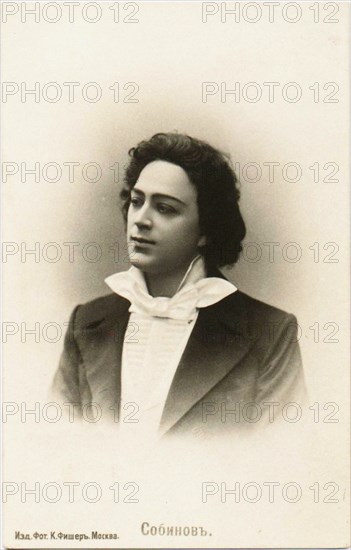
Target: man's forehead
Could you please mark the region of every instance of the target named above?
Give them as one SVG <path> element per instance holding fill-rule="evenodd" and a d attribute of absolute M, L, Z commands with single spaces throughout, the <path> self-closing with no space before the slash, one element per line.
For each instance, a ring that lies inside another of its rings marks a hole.
<path fill-rule="evenodd" d="M 169 162 L 161 160 L 155 160 L 147 165 L 141 172 L 136 183 L 136 188 L 144 192 L 152 194 L 159 193 L 174 194 L 174 196 L 181 198 L 180 195 L 193 196 L 196 191 L 184 169 L 179 166 Z"/>

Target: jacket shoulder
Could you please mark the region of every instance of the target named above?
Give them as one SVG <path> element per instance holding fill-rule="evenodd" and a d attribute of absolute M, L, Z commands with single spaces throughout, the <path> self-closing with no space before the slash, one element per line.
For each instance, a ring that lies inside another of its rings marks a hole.
<path fill-rule="evenodd" d="M 254 298 L 247 294 L 239 290 L 238 290 L 219 303 L 220 308 L 229 320 L 231 316 L 244 318 L 250 322 L 281 322 L 286 319 L 296 322 L 296 318 L 291 314 L 281 309 Z M 210 273 L 210 276 L 217 277 L 228 280 L 226 276 L 218 269 L 216 269 Z"/>
<path fill-rule="evenodd" d="M 281 319 L 287 317 L 295 317 L 290 313 L 285 311 L 279 308 L 266 303 L 250 296 L 245 293 L 238 291 L 239 295 L 239 299 L 244 303 L 247 311 L 250 317 L 255 317 L 268 318 L 273 320 L 276 319 Z"/>
<path fill-rule="evenodd" d="M 290 313 L 252 297 L 244 292 L 238 290 L 222 301 L 225 312 L 225 315 L 228 320 L 239 317 L 249 323 L 261 324 L 278 323 L 280 324 L 289 320 L 296 323 L 296 318 Z"/>
<path fill-rule="evenodd" d="M 111 314 L 115 317 L 123 313 L 128 309 L 130 302 L 124 298 L 114 293 L 113 293 L 97 298 L 80 305 L 76 308 L 75 323 L 76 326 L 80 327 L 89 325 L 110 316 Z"/>

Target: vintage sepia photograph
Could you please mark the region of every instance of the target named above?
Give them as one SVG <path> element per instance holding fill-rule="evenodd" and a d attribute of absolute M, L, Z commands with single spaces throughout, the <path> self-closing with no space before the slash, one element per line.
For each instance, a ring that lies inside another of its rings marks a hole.
<path fill-rule="evenodd" d="M 350 2 L 142 1 L 1 2 L 2 216 L 2 545 L 5 549 L 206 548 L 349 548 L 350 318 L 349 60 Z"/>
<path fill-rule="evenodd" d="M 159 427 L 163 433 L 179 433 L 204 428 L 210 431 L 238 428 L 239 423 L 225 424 L 216 412 L 219 403 L 232 411 L 238 406 L 254 413 L 249 419 L 254 421 L 258 407 L 270 402 L 282 407 L 291 402 L 305 403 L 306 397 L 298 339 L 296 318 L 292 315 L 254 299 L 239 290 L 222 275 L 218 268 L 234 264 L 238 260 L 246 230 L 239 208 L 239 193 L 236 176 L 224 155 L 205 142 L 177 133 L 159 133 L 130 149 L 131 162 L 126 168 L 125 185 L 121 192 L 122 208 L 127 226 L 128 255 L 131 266 L 130 270 L 110 275 L 105 281 L 113 293 L 76 308 L 69 323 L 64 349 L 53 386 L 63 401 L 80 405 L 98 404 L 115 418 L 120 402 L 124 409 L 133 403 L 141 418 L 129 424 L 135 429 L 135 423 L 140 437 L 151 436 Z M 258 426 L 250 422 L 244 416 L 242 420 L 246 426 Z"/>

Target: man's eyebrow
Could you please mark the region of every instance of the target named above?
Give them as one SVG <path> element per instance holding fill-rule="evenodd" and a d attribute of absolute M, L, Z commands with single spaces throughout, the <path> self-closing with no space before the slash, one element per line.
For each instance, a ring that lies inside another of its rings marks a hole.
<path fill-rule="evenodd" d="M 161 198 L 165 198 L 173 200 L 185 206 L 186 206 L 186 203 L 179 199 L 170 195 L 159 193 L 155 193 L 151 195 L 153 199 L 154 198 L 158 199 Z M 137 194 L 141 196 L 145 196 L 145 193 L 137 188 L 135 187 L 134 186 L 131 190 L 132 193 L 133 191 Z"/>

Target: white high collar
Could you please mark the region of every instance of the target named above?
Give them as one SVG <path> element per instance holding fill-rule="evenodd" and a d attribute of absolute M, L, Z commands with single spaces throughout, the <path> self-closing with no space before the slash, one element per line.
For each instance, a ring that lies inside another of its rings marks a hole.
<path fill-rule="evenodd" d="M 137 268 L 133 266 L 127 271 L 113 274 L 105 279 L 106 284 L 116 293 L 122 296 L 132 303 L 128 311 L 156 317 L 189 320 L 193 319 L 198 309 L 214 304 L 237 290 L 235 286 L 227 280 L 216 277 L 207 278 L 203 257 L 199 255 L 192 260 L 174 296 L 170 297 L 153 297 L 149 294 L 143 272 Z"/>

